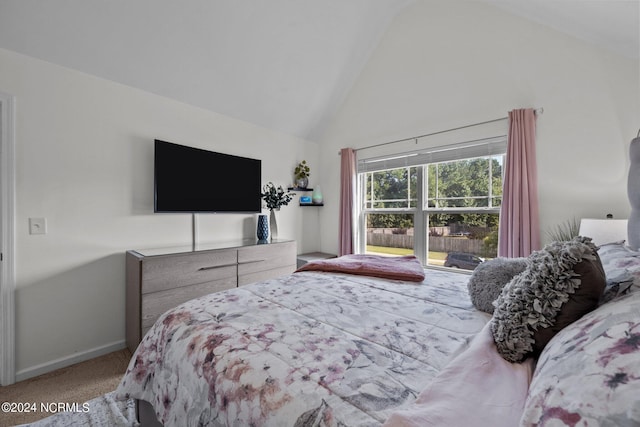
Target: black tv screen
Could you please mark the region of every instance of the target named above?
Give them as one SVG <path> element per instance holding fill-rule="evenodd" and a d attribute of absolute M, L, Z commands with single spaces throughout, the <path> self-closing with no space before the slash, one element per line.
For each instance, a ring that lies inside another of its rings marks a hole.
<path fill-rule="evenodd" d="M 255 213 L 261 211 L 261 160 L 220 153 L 172 143 L 155 139 L 154 168 L 154 212 L 187 212 L 191 213 L 202 212 Z"/>

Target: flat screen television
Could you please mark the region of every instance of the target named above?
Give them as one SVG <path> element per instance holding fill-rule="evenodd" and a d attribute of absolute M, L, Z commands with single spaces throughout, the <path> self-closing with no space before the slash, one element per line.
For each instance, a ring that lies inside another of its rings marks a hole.
<path fill-rule="evenodd" d="M 220 153 L 158 140 L 155 140 L 154 165 L 154 212 L 217 213 L 256 213 L 261 211 L 261 160 Z"/>

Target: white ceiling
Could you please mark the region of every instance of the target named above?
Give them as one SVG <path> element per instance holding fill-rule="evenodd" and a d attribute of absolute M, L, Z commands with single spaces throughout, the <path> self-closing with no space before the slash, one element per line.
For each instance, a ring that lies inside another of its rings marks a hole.
<path fill-rule="evenodd" d="M 0 0 L 0 47 L 141 89 L 262 126 L 312 140 L 316 139 L 346 96 L 395 15 L 411 2 L 427 0 L 51 0 Z M 482 0 L 508 11 L 604 47 L 631 58 L 638 58 L 640 49 L 640 0 Z"/>

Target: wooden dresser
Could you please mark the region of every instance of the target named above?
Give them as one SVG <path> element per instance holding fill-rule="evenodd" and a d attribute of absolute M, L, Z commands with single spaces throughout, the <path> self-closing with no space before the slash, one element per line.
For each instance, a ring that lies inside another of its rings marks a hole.
<path fill-rule="evenodd" d="M 254 240 L 204 245 L 194 249 L 190 247 L 137 250 L 131 250 L 126 253 L 126 339 L 128 347 L 133 353 L 144 335 L 162 313 L 182 303 L 200 296 L 292 273 L 296 268 L 296 241 L 280 240 L 265 244 L 259 244 Z"/>

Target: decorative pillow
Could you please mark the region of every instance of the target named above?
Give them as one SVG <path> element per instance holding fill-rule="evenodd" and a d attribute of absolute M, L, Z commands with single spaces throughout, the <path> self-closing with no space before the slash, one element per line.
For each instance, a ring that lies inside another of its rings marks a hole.
<path fill-rule="evenodd" d="M 521 426 L 548 426 L 555 425 L 592 426 L 640 426 L 640 337 L 640 291 L 622 297 L 601 306 L 563 330 L 554 337 L 540 355 L 529 389 L 529 394 L 520 423 Z"/>
<path fill-rule="evenodd" d="M 527 356 L 538 354 L 557 332 L 590 311 L 596 308 L 605 286 L 605 275 L 595 247 L 590 238 L 577 237 L 570 241 L 551 243 L 541 250 L 529 255 L 527 268 L 508 283 L 496 301 L 491 327 L 493 336 L 499 353 L 509 362 L 519 362 Z"/>
<path fill-rule="evenodd" d="M 600 302 L 601 305 L 621 295 L 640 289 L 640 252 L 633 250 L 622 242 L 601 245 L 598 250 L 606 276 L 606 287 Z"/>
<path fill-rule="evenodd" d="M 471 300 L 473 304 L 478 310 L 491 314 L 494 310 L 493 301 L 495 301 L 502 291 L 503 287 L 515 276 L 525 270 L 527 266 L 526 258 L 504 258 L 500 257 L 483 262 L 476 267 L 468 283 L 468 289 Z"/>

